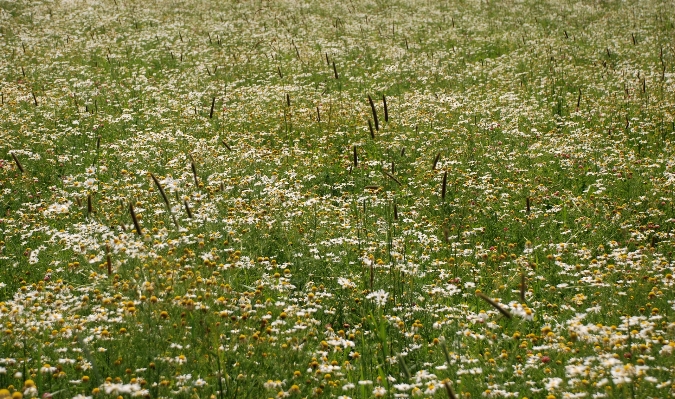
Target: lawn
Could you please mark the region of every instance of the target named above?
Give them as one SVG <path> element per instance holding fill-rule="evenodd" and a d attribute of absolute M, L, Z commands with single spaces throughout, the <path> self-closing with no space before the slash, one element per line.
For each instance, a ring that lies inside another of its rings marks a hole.
<path fill-rule="evenodd" d="M 655 0 L 628 1 L 521 0 L 507 1 L 169 0 L 0 0 L 0 398 L 88 399 L 155 398 L 211 399 L 308 398 L 668 398 L 675 395 L 675 192 L 675 3 Z"/>

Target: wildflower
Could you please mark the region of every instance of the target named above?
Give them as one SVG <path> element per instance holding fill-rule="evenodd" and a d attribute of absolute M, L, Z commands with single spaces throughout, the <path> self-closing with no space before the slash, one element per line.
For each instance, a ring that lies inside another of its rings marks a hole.
<path fill-rule="evenodd" d="M 439 386 L 433 382 L 428 382 L 426 387 L 427 389 L 423 392 L 427 395 L 433 395 L 437 391 Z"/>
<path fill-rule="evenodd" d="M 375 302 L 376 306 L 381 307 L 385 305 L 389 294 L 386 291 L 382 290 L 378 290 L 367 295 L 366 297 L 367 299 L 371 299 Z"/>
<path fill-rule="evenodd" d="M 415 373 L 414 379 L 415 377 L 416 382 L 420 383 L 425 380 L 432 380 L 436 379 L 436 375 L 428 372 L 429 371 L 424 370 L 420 370 Z"/>
<path fill-rule="evenodd" d="M 343 288 L 352 288 L 356 287 L 356 284 L 352 281 L 349 279 L 342 277 L 338 277 L 337 281 L 339 285 Z"/>
<path fill-rule="evenodd" d="M 563 380 L 560 378 L 556 377 L 552 377 L 552 378 L 545 379 L 545 384 L 546 390 L 550 392 L 558 389 L 561 387 Z"/>
<path fill-rule="evenodd" d="M 42 367 L 41 366 L 40 372 L 44 374 L 52 374 L 56 372 L 58 368 L 54 367 L 50 366 L 50 365 L 45 363 Z"/>
<path fill-rule="evenodd" d="M 106 383 L 101 386 L 104 392 L 108 395 L 112 395 L 117 396 L 125 394 L 132 394 L 140 390 L 141 388 L 139 384 L 132 384 L 110 383 Z"/>
<path fill-rule="evenodd" d="M 37 388 L 34 384 L 32 385 L 24 384 L 24 387 L 23 396 L 30 398 L 36 397 L 38 396 L 38 392 Z M 31 380 L 27 380 L 27 382 L 29 381 L 33 382 Z"/>
<path fill-rule="evenodd" d="M 352 383 L 348 383 L 342 386 L 342 390 L 348 391 L 347 390 L 353 389 L 355 388 L 355 384 Z"/>
<path fill-rule="evenodd" d="M 291 386 L 288 392 L 291 393 L 299 393 L 300 391 L 300 387 L 296 384 L 295 384 Z"/>
<path fill-rule="evenodd" d="M 262 385 L 267 389 L 277 389 L 282 387 L 283 386 L 283 382 L 279 380 L 273 381 L 274 380 L 269 380 Z"/>
<path fill-rule="evenodd" d="M 373 392 L 372 392 L 375 397 L 384 397 L 387 391 L 384 387 L 378 386 L 373 389 Z"/>

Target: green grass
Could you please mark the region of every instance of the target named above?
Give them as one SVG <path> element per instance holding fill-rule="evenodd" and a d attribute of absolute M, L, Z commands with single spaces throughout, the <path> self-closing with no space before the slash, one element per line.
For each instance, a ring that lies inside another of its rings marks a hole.
<path fill-rule="evenodd" d="M 673 6 L 667 2 L 456 2 L 400 1 L 154 2 L 103 0 L 99 2 L 0 2 L 0 322 L 0 395 L 57 397 L 248 398 L 285 397 L 451 397 L 469 397 L 568 398 L 665 398 L 673 395 L 675 328 L 673 284 L 674 172 Z M 371 134 L 368 123 L 374 119 L 368 96 L 373 99 L 380 128 Z M 141 234 L 135 228 L 129 205 L 134 208 Z M 165 190 L 167 205 L 150 173 Z"/>

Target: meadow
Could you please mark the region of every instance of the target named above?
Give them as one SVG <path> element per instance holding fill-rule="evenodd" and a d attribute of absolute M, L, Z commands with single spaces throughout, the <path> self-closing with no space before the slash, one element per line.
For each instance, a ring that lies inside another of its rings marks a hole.
<path fill-rule="evenodd" d="M 187 399 L 284 398 L 667 398 L 675 395 L 675 234 L 675 5 L 672 1 L 480 0 L 221 0 L 0 0 L 0 399 L 183 398 Z"/>

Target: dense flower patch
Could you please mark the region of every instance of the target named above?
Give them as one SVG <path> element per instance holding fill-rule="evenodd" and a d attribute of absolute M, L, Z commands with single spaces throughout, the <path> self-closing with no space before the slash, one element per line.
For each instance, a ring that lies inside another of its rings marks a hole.
<path fill-rule="evenodd" d="M 0 323 L 0 398 L 156 398 L 371 397 L 664 398 L 674 395 L 675 349 L 673 230 L 675 223 L 674 88 L 673 8 L 659 1 L 624 2 L 224 1 L 0 1 Z"/>

